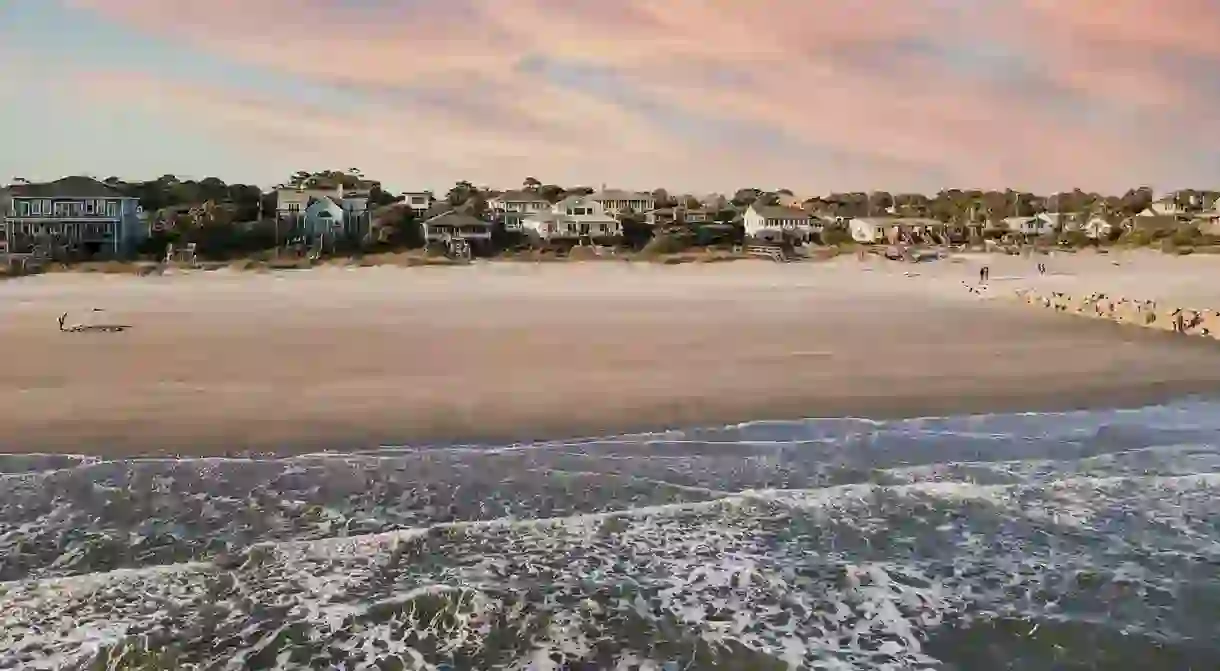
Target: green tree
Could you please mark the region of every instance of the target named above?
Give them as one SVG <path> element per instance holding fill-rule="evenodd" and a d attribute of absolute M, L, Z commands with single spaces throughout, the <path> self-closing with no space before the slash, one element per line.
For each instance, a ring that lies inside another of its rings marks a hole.
<path fill-rule="evenodd" d="M 462 180 L 456 183 L 447 193 L 446 198 L 450 205 L 457 206 L 466 202 L 475 195 L 477 191 L 470 181 Z"/>
<path fill-rule="evenodd" d="M 745 207 L 753 204 L 762 194 L 762 190 L 755 188 L 744 188 L 736 191 L 730 201 L 732 205 L 739 207 Z"/>
<path fill-rule="evenodd" d="M 555 203 L 564 198 L 566 193 L 563 187 L 552 184 L 548 184 L 539 187 L 538 192 L 539 196 L 551 203 Z"/>

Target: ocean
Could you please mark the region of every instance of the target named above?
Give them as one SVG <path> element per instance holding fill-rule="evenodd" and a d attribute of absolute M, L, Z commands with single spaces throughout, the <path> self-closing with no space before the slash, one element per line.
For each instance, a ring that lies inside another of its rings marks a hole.
<path fill-rule="evenodd" d="M 1215 670 L 1220 664 L 1220 402 L 1195 399 L 1148 408 L 893 420 L 819 419 L 505 446 L 436 446 L 274 459 L 101 459 L 64 455 L 0 456 L 0 669 L 533 669 L 818 669 Z"/>

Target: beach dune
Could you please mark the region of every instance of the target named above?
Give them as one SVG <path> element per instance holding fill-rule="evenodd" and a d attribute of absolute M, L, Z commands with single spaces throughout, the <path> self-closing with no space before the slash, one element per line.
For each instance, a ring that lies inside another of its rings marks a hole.
<path fill-rule="evenodd" d="M 152 277 L 49 275 L 0 283 L 0 339 L 7 357 L 0 371 L 0 450 L 122 454 L 224 454 L 350 449 L 441 441 L 514 441 L 807 416 L 896 416 L 1135 403 L 1220 388 L 1220 349 L 1217 344 L 1067 317 L 966 291 L 962 283 L 978 278 L 976 260 L 908 265 L 850 259 L 813 264 L 732 263 L 673 266 L 606 262 L 573 264 L 484 264 L 455 268 L 338 268 L 263 274 L 216 271 Z M 1051 278 L 1031 278 L 1021 260 L 993 263 L 991 296 L 1037 282 L 1069 285 L 1075 276 L 1056 267 L 1089 268 L 1092 275 L 1139 272 L 1096 260 L 1073 259 L 1053 262 Z M 126 333 L 60 333 L 55 320 L 64 311 L 83 322 L 95 307 L 106 320 L 132 326 Z"/>

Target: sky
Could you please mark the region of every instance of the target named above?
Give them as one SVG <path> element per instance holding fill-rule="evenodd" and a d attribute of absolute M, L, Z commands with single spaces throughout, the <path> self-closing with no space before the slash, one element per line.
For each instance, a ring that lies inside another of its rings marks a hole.
<path fill-rule="evenodd" d="M 395 190 L 446 189 L 458 180 L 511 189 L 530 176 L 547 183 L 702 193 L 752 187 L 814 195 L 847 190 L 933 193 L 944 188 L 1123 191 L 1132 187 L 1220 189 L 1220 2 L 1212 0 L 0 0 L 0 121 L 4 130 L 0 178 L 52 179 L 73 173 L 147 180 L 165 174 L 271 185 L 300 170 L 357 168 Z"/>

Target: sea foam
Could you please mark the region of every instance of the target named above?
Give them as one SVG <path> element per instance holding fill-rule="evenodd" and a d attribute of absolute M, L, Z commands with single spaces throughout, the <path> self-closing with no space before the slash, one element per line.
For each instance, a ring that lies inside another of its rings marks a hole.
<path fill-rule="evenodd" d="M 153 459 L 108 461 L 67 455 L 0 456 L 0 668 L 40 669 L 231 668 L 573 669 L 772 668 L 836 669 L 1045 668 L 1069 662 L 1092 668 L 1184 668 L 1220 657 L 1220 404 L 1199 400 L 1139 409 L 899 420 L 816 419 L 508 446 L 412 447 L 278 459 Z"/>

